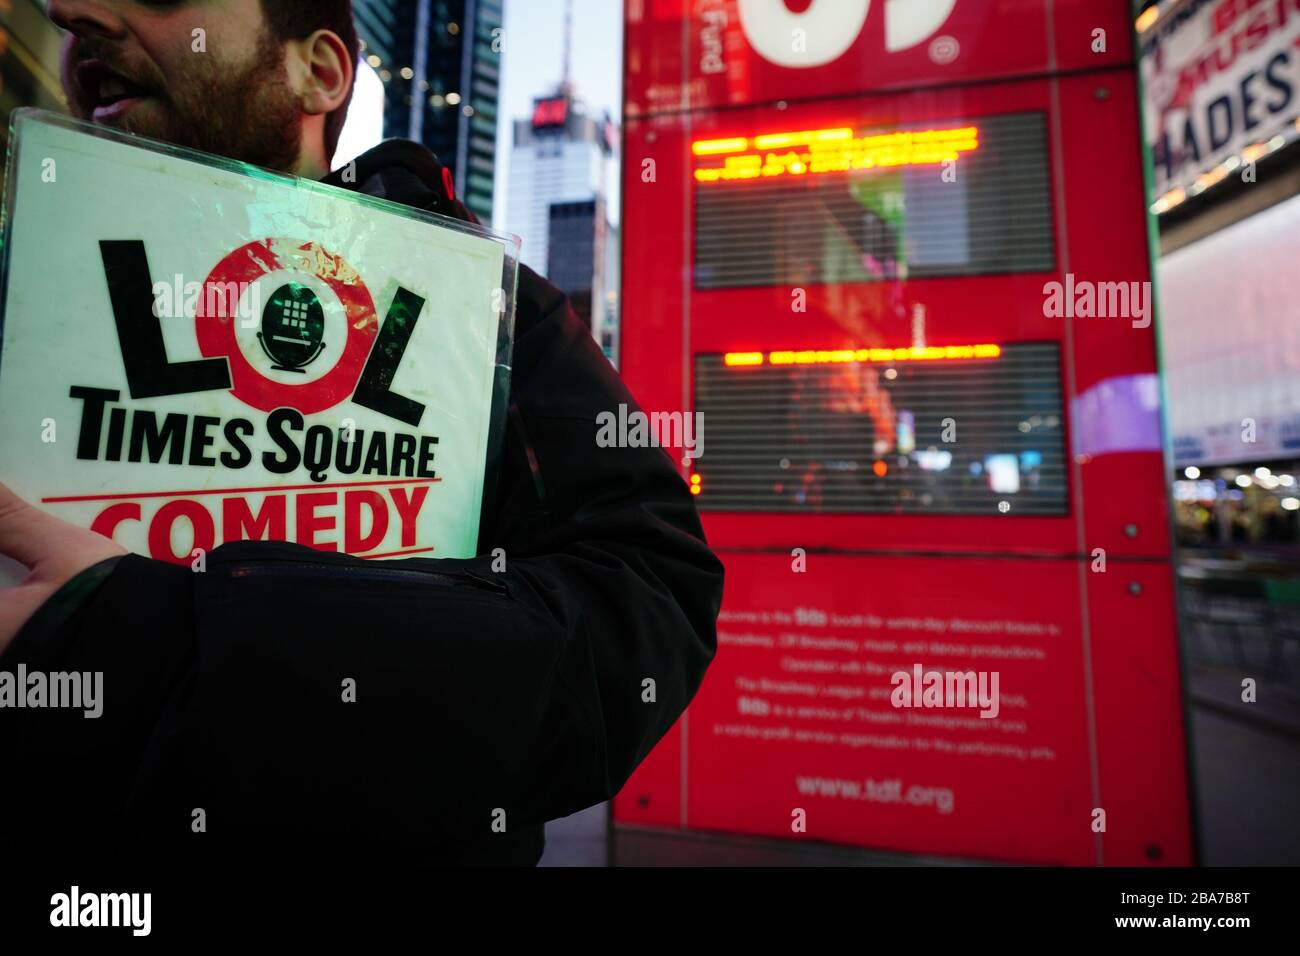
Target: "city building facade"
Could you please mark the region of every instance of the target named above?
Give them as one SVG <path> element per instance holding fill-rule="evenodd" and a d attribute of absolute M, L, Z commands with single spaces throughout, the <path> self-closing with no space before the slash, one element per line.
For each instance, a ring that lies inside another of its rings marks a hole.
<path fill-rule="evenodd" d="M 555 94 L 536 98 L 531 117 L 514 121 L 507 201 L 506 229 L 522 238 L 521 258 L 526 265 L 547 276 L 571 296 L 578 313 L 612 361 L 616 354 L 617 285 L 608 262 L 617 258 L 616 232 L 608 216 L 606 168 L 617 147 L 616 125 L 607 114 L 596 114 L 572 94 L 566 81 Z"/>
<path fill-rule="evenodd" d="M 384 136 L 409 138 L 427 145 L 453 173 L 461 199 L 486 224 L 492 223 L 502 31 L 502 0 L 355 0 L 355 15 L 363 46 L 362 57 L 377 73 L 385 88 Z"/>
<path fill-rule="evenodd" d="M 1284 550 L 1294 556 L 1300 543 L 1300 273 L 1294 268 L 1300 224 L 1300 7 L 1290 3 L 1233 4 L 1203 0 L 1145 2 L 1137 20 L 1145 91 L 1146 137 L 1152 160 L 1152 210 L 1158 221 L 1159 264 L 1156 272 L 1179 543 L 1192 548 Z"/>

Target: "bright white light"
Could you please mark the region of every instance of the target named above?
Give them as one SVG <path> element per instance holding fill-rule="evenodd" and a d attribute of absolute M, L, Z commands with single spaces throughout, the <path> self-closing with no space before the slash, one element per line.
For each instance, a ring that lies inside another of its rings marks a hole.
<path fill-rule="evenodd" d="M 1300 499 L 1293 497 L 1289 497 L 1281 500 L 1281 507 L 1286 510 L 1291 511 L 1300 510 Z"/>
<path fill-rule="evenodd" d="M 379 144 L 383 138 L 384 104 L 384 87 L 374 69 L 363 61 L 358 64 L 355 88 L 345 123 L 333 161 L 334 169 L 340 168 L 369 149 Z"/>
<path fill-rule="evenodd" d="M 1188 479 L 1194 480 L 1200 477 L 1200 469 L 1194 466 L 1190 466 L 1185 469 L 1184 475 Z"/>
<path fill-rule="evenodd" d="M 914 456 L 919 467 L 926 471 L 944 471 L 950 467 L 953 457 L 951 451 L 932 449 L 916 451 Z"/>
<path fill-rule="evenodd" d="M 1266 467 L 1258 467 L 1254 473 L 1257 478 L 1265 478 L 1271 475 L 1271 471 Z"/>
<path fill-rule="evenodd" d="M 1020 478 L 1019 462 L 1015 455 L 1002 454 L 986 456 L 984 463 L 989 477 L 989 486 L 994 493 L 1007 494 L 1015 494 L 1019 492 L 1021 483 Z"/>
<path fill-rule="evenodd" d="M 1296 482 L 1295 477 L 1291 475 L 1281 475 L 1277 477 L 1280 484 L 1285 487 L 1292 487 Z"/>
<path fill-rule="evenodd" d="M 1235 481 L 1238 486 L 1242 488 L 1248 487 L 1252 484 L 1252 480 L 1249 475 L 1241 474 L 1236 477 Z"/>

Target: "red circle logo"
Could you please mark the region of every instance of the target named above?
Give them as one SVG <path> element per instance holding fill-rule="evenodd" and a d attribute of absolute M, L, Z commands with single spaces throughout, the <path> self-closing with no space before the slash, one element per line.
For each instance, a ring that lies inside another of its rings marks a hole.
<path fill-rule="evenodd" d="M 354 267 L 316 243 L 283 238 L 269 238 L 244 244 L 224 257 L 206 278 L 196 314 L 196 337 L 203 356 L 227 358 L 232 382 L 231 394 L 255 409 L 268 412 L 280 407 L 293 407 L 305 415 L 327 410 L 352 396 L 380 326 L 372 297 Z M 238 301 L 231 301 L 231 291 L 245 288 L 266 274 L 283 271 L 315 276 L 334 292 L 345 311 L 346 339 L 340 359 L 326 374 L 305 384 L 287 384 L 269 379 L 251 364 L 238 343 L 235 324 L 239 319 Z"/>

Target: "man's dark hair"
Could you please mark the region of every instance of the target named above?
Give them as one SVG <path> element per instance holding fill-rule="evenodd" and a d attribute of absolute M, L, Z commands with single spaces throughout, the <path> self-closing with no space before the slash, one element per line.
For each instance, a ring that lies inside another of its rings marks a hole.
<path fill-rule="evenodd" d="M 359 53 L 359 39 L 353 17 L 351 0 L 261 0 L 261 6 L 275 38 L 280 41 L 302 39 L 319 29 L 329 30 L 338 35 L 345 45 L 355 70 Z M 333 157 L 345 121 L 352 94 L 349 89 L 348 97 L 342 105 L 326 117 L 324 132 L 326 157 Z"/>

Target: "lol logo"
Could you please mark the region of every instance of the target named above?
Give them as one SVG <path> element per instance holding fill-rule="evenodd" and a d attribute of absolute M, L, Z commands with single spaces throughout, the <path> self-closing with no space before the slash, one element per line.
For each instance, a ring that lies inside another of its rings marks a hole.
<path fill-rule="evenodd" d="M 739 19 L 748 42 L 759 55 L 777 65 L 795 68 L 811 68 L 831 63 L 849 50 L 864 29 L 871 6 L 871 0 L 813 0 L 804 12 L 792 13 L 785 0 L 739 0 Z M 884 0 L 886 52 L 892 53 L 913 47 L 932 36 L 946 22 L 958 0 Z M 938 54 L 932 49 L 932 57 L 938 62 L 949 62 L 955 58 L 955 39 L 945 38 L 946 42 Z M 792 38 L 797 36 L 801 42 L 793 43 Z"/>
<path fill-rule="evenodd" d="M 354 266 L 315 243 L 272 237 L 245 244 L 225 256 L 206 278 L 195 313 L 195 335 L 203 359 L 173 362 L 168 359 L 159 316 L 154 311 L 150 270 L 142 240 L 101 240 L 100 247 L 129 390 L 135 400 L 224 389 L 251 407 L 266 412 L 287 406 L 309 416 L 349 400 L 413 427 L 418 426 L 426 406 L 389 389 L 424 306 L 425 299 L 399 286 L 381 325 L 372 296 Z M 243 323 L 237 297 L 252 288 L 265 289 L 267 304 L 258 323 Z"/>

